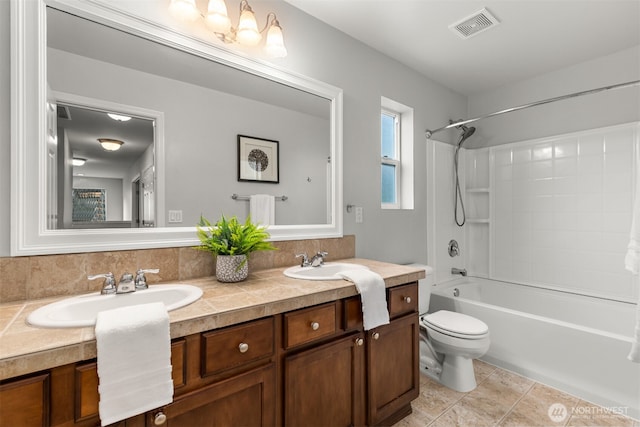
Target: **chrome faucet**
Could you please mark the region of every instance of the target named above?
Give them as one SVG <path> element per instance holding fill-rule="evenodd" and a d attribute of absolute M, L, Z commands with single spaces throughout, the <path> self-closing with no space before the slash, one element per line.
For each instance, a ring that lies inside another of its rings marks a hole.
<path fill-rule="evenodd" d="M 146 281 L 145 273 L 152 273 L 156 274 L 159 273 L 159 269 L 138 269 L 136 273 L 135 281 L 134 282 L 135 286 L 135 290 L 139 290 L 148 289 L 148 285 Z"/>
<path fill-rule="evenodd" d="M 100 278 L 104 278 L 104 282 L 100 293 L 104 295 L 129 293 L 148 288 L 146 281 L 145 273 L 158 273 L 160 269 L 139 269 L 136 273 L 135 280 L 133 274 L 129 273 L 124 273 L 117 284 L 114 276 L 112 272 L 96 275 L 88 276 L 88 280 L 94 280 Z"/>
<path fill-rule="evenodd" d="M 310 266 L 310 263 L 307 255 L 305 251 L 304 253 L 300 253 L 295 255 L 296 258 L 302 258 L 301 261 L 300 266 L 303 267 Z"/>
<path fill-rule="evenodd" d="M 120 294 L 133 292 L 137 291 L 136 290 L 133 274 L 129 273 L 124 273 L 121 277 L 119 282 L 116 287 L 116 294 Z"/>
<path fill-rule="evenodd" d="M 318 251 L 311 259 L 309 262 L 312 267 L 319 267 L 324 264 L 324 258 L 329 254 L 326 252 L 322 251 Z"/>
<path fill-rule="evenodd" d="M 88 280 L 95 280 L 101 278 L 105 278 L 101 291 L 102 295 L 116 294 L 116 282 L 113 273 L 109 272 L 109 273 L 94 275 L 88 276 Z"/>
<path fill-rule="evenodd" d="M 468 276 L 467 275 L 467 273 L 466 269 L 451 268 L 451 273 L 452 275 L 459 274 L 464 277 Z"/>
<path fill-rule="evenodd" d="M 307 252 L 294 255 L 297 258 L 302 258 L 300 266 L 302 267 L 306 267 L 310 266 L 314 267 L 318 267 L 324 264 L 324 259 L 329 253 L 322 251 L 318 251 L 310 260 L 306 253 Z"/>

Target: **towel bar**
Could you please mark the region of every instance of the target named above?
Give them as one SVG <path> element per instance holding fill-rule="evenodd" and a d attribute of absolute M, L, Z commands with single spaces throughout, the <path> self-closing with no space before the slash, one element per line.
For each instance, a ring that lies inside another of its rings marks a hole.
<path fill-rule="evenodd" d="M 231 198 L 235 200 L 250 200 L 250 196 L 240 195 L 239 195 L 235 193 L 233 194 L 232 194 Z M 278 201 L 284 201 L 288 200 L 288 197 L 284 195 L 280 196 L 274 196 L 275 200 Z"/>

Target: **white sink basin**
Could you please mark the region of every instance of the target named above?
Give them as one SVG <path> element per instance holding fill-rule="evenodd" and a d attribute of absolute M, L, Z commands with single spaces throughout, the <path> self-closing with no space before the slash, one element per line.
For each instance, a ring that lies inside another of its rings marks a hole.
<path fill-rule="evenodd" d="M 312 266 L 305 267 L 297 266 L 288 268 L 284 272 L 285 276 L 298 279 L 313 280 L 341 280 L 343 279 L 340 273 L 350 270 L 359 269 L 368 269 L 368 267 L 359 264 L 343 263 L 326 263 L 318 267 L 310 267 Z"/>
<path fill-rule="evenodd" d="M 97 313 L 101 311 L 127 306 L 157 302 L 163 302 L 169 312 L 195 302 L 202 296 L 202 290 L 195 286 L 183 284 L 171 284 L 169 285 L 157 285 L 151 286 L 147 289 L 125 294 L 102 295 L 98 292 L 69 298 L 46 305 L 35 310 L 28 316 L 27 321 L 30 325 L 48 328 L 83 327 L 95 325 Z"/>

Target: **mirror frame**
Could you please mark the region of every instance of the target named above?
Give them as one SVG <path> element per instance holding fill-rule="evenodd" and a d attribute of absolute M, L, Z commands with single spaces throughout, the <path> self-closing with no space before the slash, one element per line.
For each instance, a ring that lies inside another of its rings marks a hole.
<path fill-rule="evenodd" d="M 179 32 L 160 22 L 142 18 L 130 11 L 117 8 L 106 0 L 11 0 L 11 256 L 17 256 L 190 246 L 199 244 L 194 227 L 170 227 L 115 229 L 47 230 L 46 205 L 47 120 L 46 23 L 46 7 L 51 6 L 141 37 L 283 84 L 326 98 L 331 101 L 331 143 L 332 190 L 331 223 L 306 225 L 276 225 L 268 227 L 272 241 L 343 237 L 342 202 L 342 167 L 343 89 L 277 67 L 272 64 L 227 49 Z"/>

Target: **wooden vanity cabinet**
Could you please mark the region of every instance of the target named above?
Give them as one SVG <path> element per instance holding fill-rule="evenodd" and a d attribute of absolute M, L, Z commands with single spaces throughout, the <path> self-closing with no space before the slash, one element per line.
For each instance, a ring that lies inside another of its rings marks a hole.
<path fill-rule="evenodd" d="M 180 426 L 340 426 L 391 425 L 412 411 L 410 403 L 419 393 L 419 366 L 418 293 L 417 282 L 386 289 L 391 323 L 369 331 L 363 329 L 360 297 L 356 296 L 176 339 L 172 343 L 174 401 L 170 404 L 115 424 L 119 427 Z M 100 425 L 98 413 L 98 379 L 95 361 L 85 361 L 18 378 L 0 381 L 0 427 L 43 426 L 92 427 Z"/>

